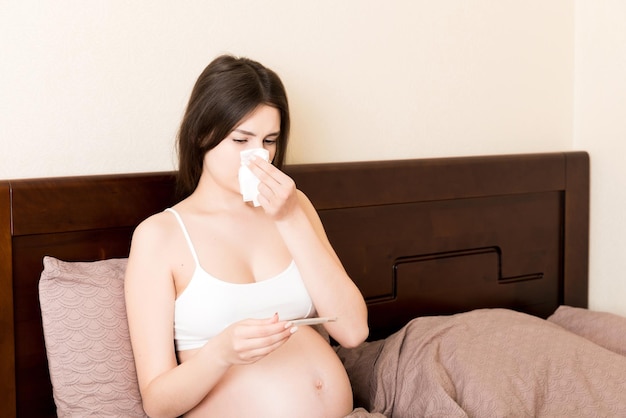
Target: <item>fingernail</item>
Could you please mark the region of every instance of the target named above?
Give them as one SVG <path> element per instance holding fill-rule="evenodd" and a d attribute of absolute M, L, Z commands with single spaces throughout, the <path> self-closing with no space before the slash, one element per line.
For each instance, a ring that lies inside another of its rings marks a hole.
<path fill-rule="evenodd" d="M 289 321 L 285 323 L 284 327 L 285 329 L 290 327 L 292 326 L 292 322 Z"/>
<path fill-rule="evenodd" d="M 294 327 L 291 327 L 289 331 L 290 331 L 291 334 L 295 333 L 298 329 L 298 327 L 296 326 L 292 326 Z"/>

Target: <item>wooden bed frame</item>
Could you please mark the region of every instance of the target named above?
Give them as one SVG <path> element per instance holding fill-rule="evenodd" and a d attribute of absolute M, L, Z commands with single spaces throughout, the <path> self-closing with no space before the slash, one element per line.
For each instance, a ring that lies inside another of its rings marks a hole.
<path fill-rule="evenodd" d="M 486 307 L 506 307 L 546 318 L 561 304 L 587 307 L 589 200 L 589 158 L 585 152 L 556 153 L 301 165 L 288 166 L 286 170 L 317 207 L 330 239 L 347 270 L 362 291 L 368 303 L 371 339 L 386 337 L 415 316 L 448 314 Z M 38 296 L 38 282 L 44 254 L 67 260 L 85 261 L 127 256 L 131 233 L 140 220 L 174 203 L 174 173 L 148 173 L 0 181 L 0 405 L 4 416 L 37 417 L 55 416 L 41 324 Z"/>

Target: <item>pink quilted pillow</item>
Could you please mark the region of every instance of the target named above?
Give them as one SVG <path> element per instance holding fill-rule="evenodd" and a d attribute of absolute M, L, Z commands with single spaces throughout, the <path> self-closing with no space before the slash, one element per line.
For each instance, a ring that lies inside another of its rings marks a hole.
<path fill-rule="evenodd" d="M 39 291 L 44 334 L 54 398 L 59 417 L 110 416 L 147 417 L 142 407 L 129 337 L 124 300 L 124 275 L 127 259 L 111 259 L 93 262 L 67 262 L 46 256 L 43 261 L 44 267 L 39 284 Z"/>
<path fill-rule="evenodd" d="M 565 305 L 561 305 L 547 320 L 556 324 L 605 348 L 621 355 L 626 356 L 626 317 L 608 312 L 592 311 L 588 309 L 569 306 Z"/>

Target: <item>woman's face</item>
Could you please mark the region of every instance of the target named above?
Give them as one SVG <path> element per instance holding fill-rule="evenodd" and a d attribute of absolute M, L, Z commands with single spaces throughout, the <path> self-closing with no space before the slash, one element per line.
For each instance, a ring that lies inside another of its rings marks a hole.
<path fill-rule="evenodd" d="M 231 133 L 205 155 L 204 164 L 204 173 L 209 175 L 217 182 L 227 187 L 238 189 L 238 172 L 240 165 L 240 152 L 251 148 L 265 148 L 269 153 L 269 161 L 272 161 L 276 152 L 277 140 L 280 134 L 280 114 L 278 109 L 267 105 L 261 105 L 237 124 Z"/>

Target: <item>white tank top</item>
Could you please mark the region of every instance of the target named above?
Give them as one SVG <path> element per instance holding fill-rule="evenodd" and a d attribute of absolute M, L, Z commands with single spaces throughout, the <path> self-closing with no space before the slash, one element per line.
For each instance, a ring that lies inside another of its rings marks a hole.
<path fill-rule="evenodd" d="M 185 226 L 180 216 L 175 210 L 170 208 L 165 210 L 174 214 L 180 225 L 195 262 L 194 273 L 188 285 L 175 301 L 174 326 L 174 338 L 177 351 L 200 348 L 211 338 L 233 323 L 244 319 L 253 318 L 259 319 L 268 318 L 277 313 L 282 321 L 312 316 L 315 312 L 312 301 L 305 287 L 298 269 L 294 261 L 281 273 L 274 277 L 259 282 L 244 284 L 231 283 L 216 278 L 205 271 L 200 265 L 198 257 Z"/>

